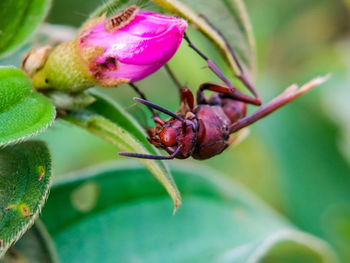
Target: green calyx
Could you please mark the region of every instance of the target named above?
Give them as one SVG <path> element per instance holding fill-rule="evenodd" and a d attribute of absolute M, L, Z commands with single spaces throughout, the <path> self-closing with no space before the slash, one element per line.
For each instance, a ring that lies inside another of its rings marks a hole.
<path fill-rule="evenodd" d="M 92 19 L 84 25 L 76 38 L 71 41 L 64 42 L 54 48 L 47 46 L 30 50 L 23 58 L 21 64 L 21 68 L 31 80 L 33 88 L 45 95 L 57 108 L 67 110 L 76 110 L 85 108 L 93 103 L 96 100 L 85 91 L 94 86 L 113 87 L 121 83 L 125 83 L 125 80 L 119 80 L 99 78 L 95 63 L 96 58 L 103 54 L 104 50 L 103 46 L 85 47 L 80 47 L 79 44 L 82 38 L 89 34 L 90 30 L 97 24 L 104 20 L 105 16 L 96 19 Z"/>
<path fill-rule="evenodd" d="M 80 40 L 87 35 L 93 27 L 105 20 L 105 15 L 98 18 L 92 19 L 83 25 L 77 37 L 73 40 L 68 42 L 64 42 L 51 50 L 51 47 L 43 47 L 39 49 L 34 49 L 28 52 L 22 60 L 21 67 L 32 81 L 33 87 L 37 90 L 45 92 L 54 90 L 72 94 L 76 94 L 82 92 L 91 87 L 98 85 L 106 87 L 111 87 L 127 81 L 123 80 L 99 79 L 95 73 L 96 69 L 94 65 L 95 59 L 103 53 L 104 47 L 100 46 L 90 47 L 79 47 Z"/>
<path fill-rule="evenodd" d="M 39 63 L 39 62 L 34 65 L 39 65 L 43 64 L 43 66 L 37 69 L 28 69 L 31 65 L 27 65 L 32 56 L 35 56 L 35 51 L 28 55 L 30 57 L 24 58 L 24 62 L 22 62 L 22 67 L 27 74 L 31 71 L 35 71 L 30 76 L 34 88 L 38 90 L 53 90 L 51 89 L 59 90 L 70 93 L 75 93 L 80 92 L 97 84 L 85 65 L 82 62 L 77 49 L 77 41 L 76 39 L 72 41 L 63 43 L 54 48 L 47 56 L 39 56 L 34 59 L 41 60 L 46 60 Z M 40 50 L 36 51 L 40 53 Z M 30 61 L 32 65 L 34 64 Z"/>

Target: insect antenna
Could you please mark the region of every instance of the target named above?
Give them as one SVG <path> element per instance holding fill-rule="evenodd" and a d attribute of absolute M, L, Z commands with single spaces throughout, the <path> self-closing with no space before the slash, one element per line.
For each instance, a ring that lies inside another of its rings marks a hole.
<path fill-rule="evenodd" d="M 169 160 L 174 159 L 181 149 L 180 145 L 175 151 L 175 152 L 168 156 L 154 155 L 142 154 L 138 153 L 122 152 L 118 153 L 120 156 L 131 157 L 143 159 L 163 160 Z"/>
<path fill-rule="evenodd" d="M 147 100 L 146 96 L 135 84 L 131 82 L 130 84 L 129 82 L 129 86 L 133 88 L 136 93 L 144 100 Z M 157 115 L 153 109 L 152 107 L 148 107 L 148 108 L 152 114 L 152 116 L 157 116 Z"/>
<path fill-rule="evenodd" d="M 135 96 L 134 100 L 143 104 L 147 106 L 155 109 L 161 112 L 181 121 L 185 121 L 184 120 L 183 118 L 168 110 L 158 105 L 152 103 L 146 100 L 140 99 L 142 98 L 136 98 Z"/>
<path fill-rule="evenodd" d="M 146 130 L 151 127 L 153 126 L 149 125 L 148 120 L 147 122 L 149 116 L 147 115 L 145 110 L 139 106 L 140 105 L 135 102 L 134 103 L 124 108 L 129 114 L 133 116 L 140 125 Z"/>

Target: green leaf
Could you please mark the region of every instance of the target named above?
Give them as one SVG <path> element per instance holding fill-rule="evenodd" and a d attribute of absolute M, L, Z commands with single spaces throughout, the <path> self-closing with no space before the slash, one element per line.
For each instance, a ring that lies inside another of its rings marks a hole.
<path fill-rule="evenodd" d="M 21 46 L 24 42 L 28 40 L 31 35 L 46 15 L 49 9 L 52 0 L 23 0 L 19 1 L 7 0 L 0 0 L 0 40 L 0 56 L 6 55 L 12 52 Z"/>
<path fill-rule="evenodd" d="M 0 260 L 1 263 L 18 262 L 31 262 L 50 263 L 54 263 L 58 262 L 58 258 L 53 241 L 49 235 L 44 225 L 40 220 L 36 220 L 35 224 L 24 234 L 16 244 L 9 249 L 2 260 Z"/>
<path fill-rule="evenodd" d="M 343 262 L 350 262 L 350 253 L 349 249 L 350 239 L 350 197 L 349 193 L 350 185 L 350 170 L 349 165 L 341 154 L 338 147 L 339 142 L 337 136 L 339 132 L 333 123 L 335 118 L 333 114 L 331 121 L 324 116 L 324 107 L 315 99 L 303 101 L 297 101 L 284 109 L 278 116 L 266 120 L 261 133 L 267 146 L 277 158 L 280 169 L 279 178 L 281 190 L 284 194 L 284 209 L 298 226 L 329 241 L 338 253 Z M 340 105 L 340 101 L 333 100 L 332 107 Z M 327 99 L 333 99 L 329 95 Z"/>
<path fill-rule="evenodd" d="M 204 5 L 202 0 L 151 0 L 166 10 L 175 13 L 188 20 L 194 27 L 198 29 L 215 43 L 216 46 L 220 49 L 235 75 L 240 76 L 242 71 L 234 55 L 233 51 L 238 55 L 238 59 L 249 72 L 254 73 L 256 65 L 256 59 L 255 42 L 251 27 L 250 21 L 244 4 L 242 0 L 232 0 L 206 1 Z"/>
<path fill-rule="evenodd" d="M 38 141 L 31 141 L 0 149 L 0 242 L 3 248 L 0 248 L 0 258 L 11 245 L 11 244 L 20 238 L 23 234 L 33 223 L 41 209 L 47 197 L 51 179 L 51 156 L 45 143 Z"/>
<path fill-rule="evenodd" d="M 182 162 L 172 164 L 172 171 L 183 193 L 184 203 L 174 217 L 171 213 L 171 205 L 162 187 L 156 183 L 147 170 L 132 162 L 127 164 L 98 168 L 64 178 L 53 187 L 48 202 L 43 211 L 42 218 L 54 240 L 61 262 L 172 262 L 252 262 L 309 262 L 336 262 L 331 251 L 326 243 L 314 237 L 296 230 L 285 219 L 278 215 L 237 184 L 225 180 L 213 170 L 192 164 L 186 165 Z"/>
<path fill-rule="evenodd" d="M 139 153 L 160 155 L 160 154 L 146 139 L 147 136 L 140 125 L 125 111 L 115 102 L 112 101 L 95 92 L 90 94 L 95 97 L 96 101 L 89 107 L 85 110 L 73 113 L 62 118 L 74 124 L 84 128 L 110 142 L 117 145 L 124 151 L 130 151 Z M 181 196 L 165 162 L 163 161 L 140 159 L 140 160 L 153 174 L 165 188 L 173 200 L 174 204 L 174 211 L 181 203 Z"/>
<path fill-rule="evenodd" d="M 55 109 L 48 99 L 42 95 L 34 92 L 30 81 L 23 72 L 15 68 L 9 67 L 0 67 L 0 146 L 21 141 L 46 129 L 55 120 Z"/>
<path fill-rule="evenodd" d="M 165 11 L 176 14 L 184 18 L 192 24 L 194 28 L 198 29 L 212 41 L 222 53 L 236 76 L 242 75 L 242 70 L 237 63 L 236 55 L 244 69 L 253 76 L 256 70 L 256 51 L 255 42 L 249 18 L 243 0 L 224 0 L 206 1 L 203 4 L 203 0 L 145 0 L 141 1 L 129 0 L 110 0 L 94 12 L 90 17 L 96 17 L 101 15 L 106 12 L 109 14 L 117 12 L 127 6 L 134 4 L 142 6 L 149 10 L 156 11 L 161 11 L 153 6 L 151 2 L 155 3 Z"/>

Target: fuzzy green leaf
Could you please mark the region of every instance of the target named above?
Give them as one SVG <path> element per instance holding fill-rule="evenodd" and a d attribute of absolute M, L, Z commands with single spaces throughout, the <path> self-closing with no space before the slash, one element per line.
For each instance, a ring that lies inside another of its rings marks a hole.
<path fill-rule="evenodd" d="M 50 6 L 51 0 L 22 0 L 18 1 L 8 0 L 1 0 L 0 3 L 0 50 L 0 56 L 6 55 L 20 47 L 31 35 L 39 24 L 44 18 L 48 11 Z"/>
<path fill-rule="evenodd" d="M 20 238 L 23 234 L 33 223 L 41 209 L 47 197 L 51 179 L 51 156 L 45 143 L 38 141 L 31 141 L 11 146 L 9 146 L 0 150 L 0 241 L 1 245 L 0 252 L 0 258 L 11 245 L 11 244 Z"/>
<path fill-rule="evenodd" d="M 140 125 L 124 110 L 116 103 L 96 93 L 92 93 L 96 100 L 92 105 L 85 110 L 73 113 L 62 118 L 74 124 L 84 128 L 91 132 L 112 143 L 117 145 L 124 151 L 128 151 L 147 154 L 160 154 L 146 139 L 147 136 Z M 173 200 L 174 204 L 174 211 L 181 203 L 181 196 L 165 162 L 161 161 L 141 159 L 140 161 L 147 167 L 166 189 Z"/>
<path fill-rule="evenodd" d="M 15 68 L 9 67 L 0 67 L 0 146 L 21 141 L 44 130 L 54 121 L 55 115 L 55 108 L 47 98 L 40 94 L 34 92 L 30 81 L 23 72 Z"/>
<path fill-rule="evenodd" d="M 29 262 L 52 263 L 58 263 L 58 259 L 57 254 L 53 241 L 49 235 L 44 225 L 40 220 L 36 220 L 35 224 L 22 236 L 18 242 L 11 247 L 0 262 L 2 263 L 19 262 Z"/>
<path fill-rule="evenodd" d="M 166 262 L 215 262 L 219 263 L 230 262 L 252 262 L 290 262 L 327 263 L 336 262 L 331 251 L 326 243 L 314 237 L 296 230 L 287 221 L 264 205 L 239 185 L 226 181 L 213 170 L 195 165 L 174 164 L 172 168 L 173 174 L 183 192 L 184 203 L 175 216 L 171 215 L 171 205 L 164 190 L 155 181 L 147 170 L 132 162 L 131 163 L 94 169 L 64 178 L 53 187 L 49 200 L 43 211 L 42 218 L 54 240 L 62 262 Z"/>

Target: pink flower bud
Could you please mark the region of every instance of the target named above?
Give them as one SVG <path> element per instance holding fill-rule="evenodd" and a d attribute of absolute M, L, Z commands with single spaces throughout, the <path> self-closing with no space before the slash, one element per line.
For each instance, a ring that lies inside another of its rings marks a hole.
<path fill-rule="evenodd" d="M 36 90 L 59 90 L 72 93 L 81 92 L 91 87 L 98 85 L 105 87 L 112 87 L 121 84 L 140 80 L 148 76 L 156 71 L 169 61 L 176 52 L 181 43 L 187 24 L 185 20 L 175 17 L 170 17 L 162 14 L 140 11 L 138 7 L 132 5 L 122 13 L 110 18 L 103 16 L 89 20 L 82 28 L 78 36 L 73 40 L 62 43 L 51 49 L 45 48 L 30 51 L 24 58 L 22 62 L 22 68 L 31 79 Z"/>
<path fill-rule="evenodd" d="M 98 82 L 105 86 L 113 86 L 122 83 L 138 81 L 148 76 L 158 70 L 172 58 L 181 44 L 183 36 L 187 26 L 186 21 L 180 18 L 167 16 L 162 14 L 143 11 L 139 11 L 138 7 L 132 6 L 123 13 L 114 17 L 97 21 L 96 25 L 89 25 L 80 35 L 78 43 L 78 51 L 83 59 L 88 62 L 88 69 L 95 79 Z"/>

